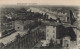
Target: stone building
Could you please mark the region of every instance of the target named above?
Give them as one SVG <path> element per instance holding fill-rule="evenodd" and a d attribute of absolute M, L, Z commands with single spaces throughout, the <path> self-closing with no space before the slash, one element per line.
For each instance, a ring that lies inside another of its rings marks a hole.
<path fill-rule="evenodd" d="M 25 30 L 26 29 L 26 25 L 22 20 L 18 20 L 16 21 L 15 22 L 15 30 L 20 31 L 21 30 Z"/>
<path fill-rule="evenodd" d="M 50 41 L 52 40 L 54 44 L 56 41 L 56 26 L 50 25 L 46 25 L 45 30 L 46 35 L 46 39 L 40 42 L 44 43 L 41 45 L 44 46 L 49 46 Z"/>
<path fill-rule="evenodd" d="M 56 42 L 56 27 L 52 26 L 46 26 L 46 41 L 49 43 L 51 39 L 55 42 Z"/>
<path fill-rule="evenodd" d="M 40 27 L 35 27 L 37 28 L 32 29 L 34 30 L 30 30 L 27 32 L 24 33 L 28 33 L 24 35 L 19 37 L 19 36 L 18 34 L 18 38 L 13 40 L 10 42 L 9 42 L 6 44 L 1 48 L 0 49 L 32 49 L 41 39 L 40 32 L 41 34 L 40 30 Z M 21 35 L 23 32 L 20 34 Z M 7 39 L 2 39 L 5 40 Z M 10 38 L 9 36 L 8 38 Z M 16 35 L 16 37 L 17 37 L 17 36 Z M 14 37 L 13 36 L 13 38 L 14 38 Z M 10 41 L 10 40 L 9 39 L 9 41 Z M 6 45 L 6 46 L 5 47 L 5 45 Z"/>

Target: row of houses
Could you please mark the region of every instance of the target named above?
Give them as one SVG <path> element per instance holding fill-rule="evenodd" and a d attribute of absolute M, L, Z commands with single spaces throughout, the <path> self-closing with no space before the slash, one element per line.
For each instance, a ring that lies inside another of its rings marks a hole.
<path fill-rule="evenodd" d="M 0 22 L 0 29 L 1 31 L 0 31 L 1 33 L 0 33 L 0 37 L 6 36 L 6 34 L 10 34 L 10 32 L 5 33 L 6 31 L 9 31 L 9 30 L 15 30 L 16 29 L 18 30 L 18 29 L 23 29 L 23 27 L 22 28 L 19 28 L 19 27 L 18 28 L 14 26 L 20 26 L 21 25 L 21 26 L 24 26 L 25 27 L 25 29 L 28 27 L 29 24 L 27 24 L 27 23 L 34 23 L 32 21 L 34 20 L 34 21 L 38 21 L 39 19 L 41 20 L 41 19 L 48 19 L 48 15 L 45 13 L 45 14 L 42 13 L 41 15 L 40 13 L 37 12 L 33 12 L 31 10 L 30 11 L 28 11 L 24 8 L 17 10 L 17 12 L 12 8 L 14 10 L 14 12 L 11 11 L 9 11 L 10 13 L 5 15 L 4 13 L 1 13 L 0 20 L 1 22 Z M 20 25 L 18 25 L 18 21 L 15 20 L 20 20 L 20 22 L 19 23 Z M 6 12 L 5 10 L 2 10 L 2 12 L 4 11 Z M 8 20 L 8 19 L 12 19 L 12 20 Z M 29 22 L 28 20 L 30 20 Z M 21 11 L 19 12 L 19 11 Z M 27 19 L 29 19 L 27 20 Z M 21 22 L 21 21 L 23 21 Z M 5 9 L 5 8 L 4 8 Z M 9 10 L 9 9 L 8 9 Z M 14 19 L 14 20 L 13 19 Z M 38 20 L 37 19 L 38 19 Z M 24 22 L 23 22 L 24 21 Z M 26 24 L 25 23 L 26 23 Z"/>
<path fill-rule="evenodd" d="M 28 33 L 23 36 L 19 36 L 21 35 L 19 34 L 15 37 L 17 38 L 5 45 L 0 43 L 1 48 L 0 46 L 0 48 L 3 49 L 30 49 L 34 47 L 40 40 L 45 39 L 44 37 L 46 36 L 44 35 L 43 30 L 42 32 L 40 27 L 40 26 L 35 28 L 31 30 L 30 30 L 27 32 L 25 33 Z M 18 30 L 21 31 L 22 29 Z M 20 28 L 21 28 L 21 27 L 20 26 Z M 24 30 L 25 29 L 23 29 L 23 30 Z M 23 32 L 22 31 L 22 33 L 23 33 Z"/>
<path fill-rule="evenodd" d="M 34 21 L 30 20 L 23 21 L 21 20 L 18 20 L 14 21 L 6 23 L 1 23 L 0 27 L 1 25 L 1 29 L 0 33 L 1 31 L 0 36 L 1 38 L 7 35 L 7 34 L 11 34 L 15 32 L 15 31 L 24 30 L 28 29 L 30 24 L 34 24 Z"/>

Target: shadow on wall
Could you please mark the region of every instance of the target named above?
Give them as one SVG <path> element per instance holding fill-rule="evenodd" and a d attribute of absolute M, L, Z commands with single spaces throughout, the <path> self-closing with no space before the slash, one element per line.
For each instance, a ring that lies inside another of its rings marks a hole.
<path fill-rule="evenodd" d="M 57 27 L 57 32 L 56 30 L 57 34 L 57 38 L 60 39 L 66 36 L 70 36 L 71 37 L 71 41 L 75 41 L 76 39 L 76 35 L 72 27 L 65 28 L 64 26 L 60 25 L 58 26 Z"/>

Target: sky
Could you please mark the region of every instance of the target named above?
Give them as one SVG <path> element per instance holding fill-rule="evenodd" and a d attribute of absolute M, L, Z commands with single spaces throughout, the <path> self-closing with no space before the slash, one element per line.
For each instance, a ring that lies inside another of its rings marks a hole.
<path fill-rule="evenodd" d="M 0 0 L 0 4 L 1 6 L 6 5 L 10 5 L 23 4 L 31 4 L 44 5 L 56 5 L 61 6 L 59 5 L 70 6 L 80 6 L 80 0 Z"/>

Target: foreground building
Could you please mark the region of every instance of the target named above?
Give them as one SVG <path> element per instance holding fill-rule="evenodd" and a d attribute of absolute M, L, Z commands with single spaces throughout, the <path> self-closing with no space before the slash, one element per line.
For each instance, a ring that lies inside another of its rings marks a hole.
<path fill-rule="evenodd" d="M 46 26 L 46 40 L 49 44 L 50 40 L 51 40 L 55 41 L 53 43 L 57 42 L 56 41 L 56 27 L 54 26 Z"/>
<path fill-rule="evenodd" d="M 18 35 L 15 36 L 16 38 L 8 41 L 6 38 L 9 38 L 10 40 L 10 37 L 7 37 L 2 40 L 5 40 L 7 41 L 7 43 L 3 41 L 1 45 L 0 46 L 2 45 L 4 46 L 0 47 L 2 49 L 30 49 L 34 47 L 41 39 L 41 35 L 40 37 L 41 32 L 40 27 L 37 27 L 33 29 L 28 31 L 20 31 L 19 34 L 15 33 Z M 23 35 L 22 36 L 22 34 L 23 34 Z M 12 38 L 12 37 L 11 36 L 11 38 Z M 0 40 L 0 42 L 1 42 L 1 41 Z"/>

